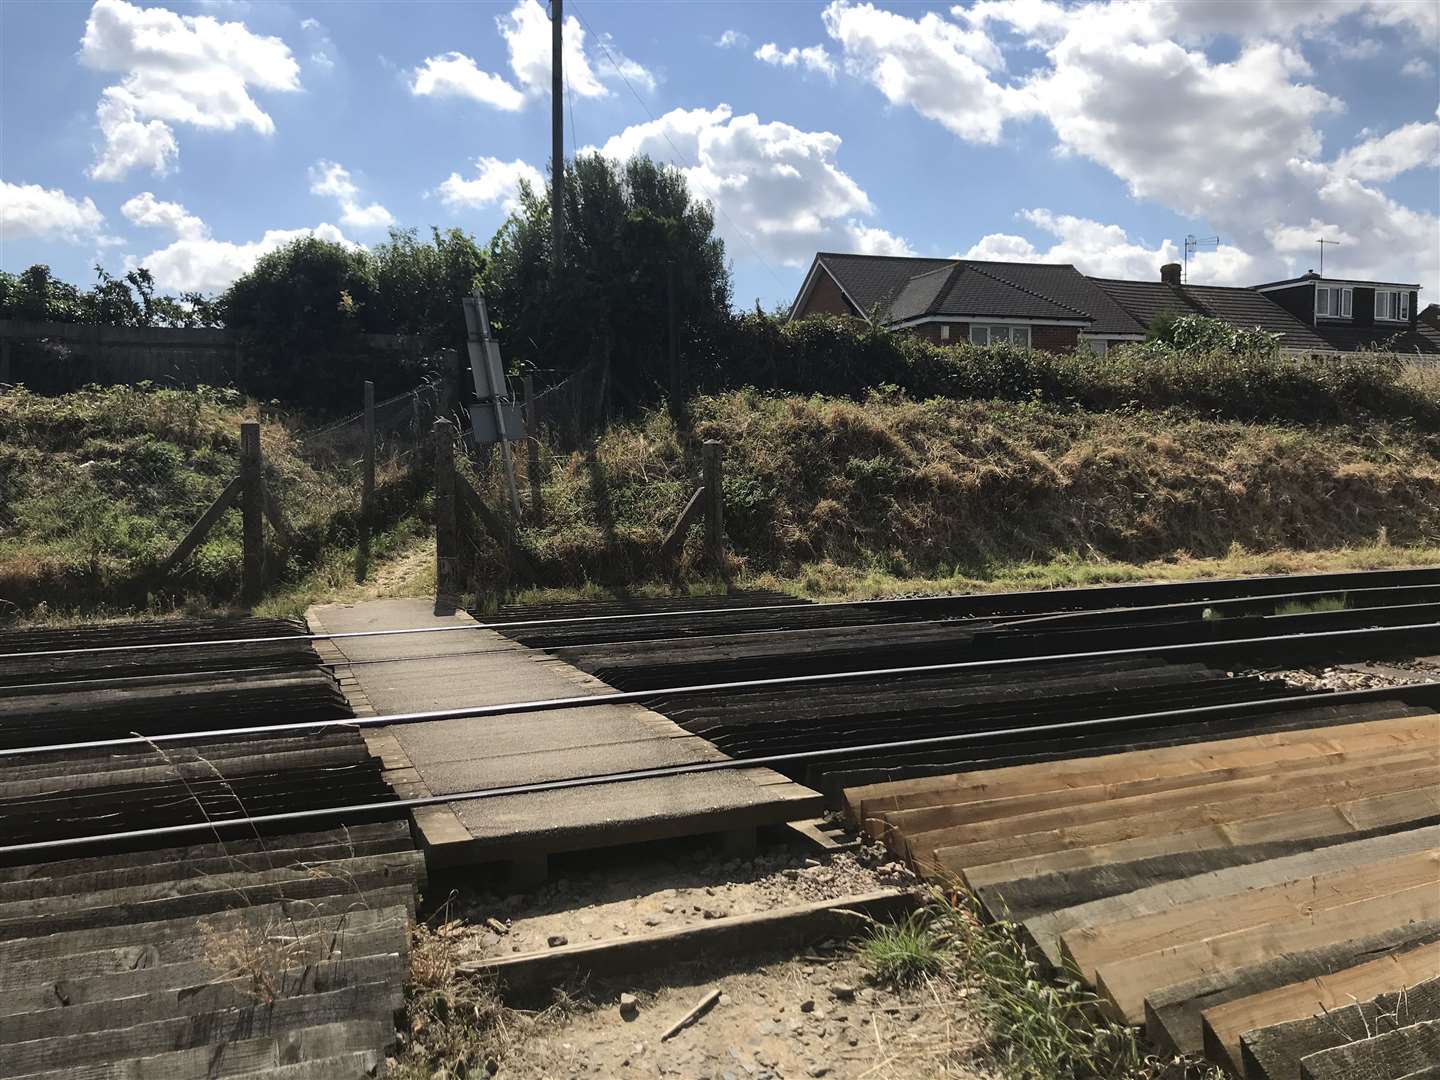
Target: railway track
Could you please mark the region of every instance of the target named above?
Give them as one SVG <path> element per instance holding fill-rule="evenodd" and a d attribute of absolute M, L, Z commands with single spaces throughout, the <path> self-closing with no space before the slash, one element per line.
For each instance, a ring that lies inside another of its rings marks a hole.
<path fill-rule="evenodd" d="M 327 637 L 288 620 L 245 620 L 0 633 L 0 829 L 0 1077 L 59 1076 L 74 1062 L 95 1076 L 206 1075 L 217 1052 L 233 1057 L 235 1073 L 362 1075 L 391 1043 L 424 860 L 410 841 L 409 812 L 424 805 L 766 764 L 846 805 L 878 783 L 932 784 L 952 776 L 1061 772 L 1082 762 L 1171 754 L 1236 739 L 1346 738 L 1342 732 L 1433 716 L 1440 688 L 1424 685 L 1342 694 L 1299 691 L 1253 670 L 1440 651 L 1440 570 L 1274 578 L 821 605 L 766 594 L 745 604 L 701 602 L 513 609 L 487 625 L 607 681 L 615 693 L 357 720 L 312 646 Z M 639 702 L 713 744 L 725 759 L 409 799 L 396 798 L 363 739 L 361 727 L 466 717 L 525 716 L 619 702 Z M 882 834 L 914 859 L 906 824 L 944 817 L 928 804 Z M 1314 603 L 1344 593 L 1343 606 Z"/>

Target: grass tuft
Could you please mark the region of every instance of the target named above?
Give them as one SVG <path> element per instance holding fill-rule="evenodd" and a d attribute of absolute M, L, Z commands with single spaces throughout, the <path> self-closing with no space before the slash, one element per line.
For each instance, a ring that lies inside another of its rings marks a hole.
<path fill-rule="evenodd" d="M 931 928 L 929 911 L 922 908 L 910 914 L 903 922 L 895 923 L 876 922 L 855 947 L 856 955 L 878 982 L 897 986 L 912 985 L 926 976 L 940 973 L 944 965 L 944 948 L 942 938 Z"/>
<path fill-rule="evenodd" d="M 1341 594 L 1334 596 L 1319 597 L 1311 600 L 1292 600 L 1277 606 L 1275 615 L 1280 616 L 1310 614 L 1346 610 L 1350 607 L 1347 595 Z"/>

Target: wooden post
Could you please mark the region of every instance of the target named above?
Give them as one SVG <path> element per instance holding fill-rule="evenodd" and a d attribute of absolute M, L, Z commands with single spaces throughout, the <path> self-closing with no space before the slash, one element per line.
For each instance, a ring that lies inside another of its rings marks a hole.
<path fill-rule="evenodd" d="M 527 478 L 530 491 L 530 514 L 532 522 L 537 525 L 542 524 L 543 514 L 542 480 L 540 458 L 540 420 L 541 404 L 535 394 L 532 374 L 525 374 L 523 379 L 526 407 L 527 451 Z"/>
<path fill-rule="evenodd" d="M 357 580 L 363 581 L 368 571 L 373 525 L 375 477 L 375 402 L 373 381 L 366 380 L 363 385 L 364 444 L 360 524 L 357 565 Z"/>
<path fill-rule="evenodd" d="M 436 525 L 436 574 L 437 608 L 443 602 L 453 602 L 458 596 L 458 547 L 453 428 L 444 418 L 437 418 L 434 422 L 435 485 L 434 498 Z"/>
<path fill-rule="evenodd" d="M 723 567 L 724 544 L 723 521 L 723 487 L 722 444 L 715 440 L 706 440 L 702 446 L 703 478 L 705 492 L 706 544 L 708 557 L 716 568 Z"/>
<path fill-rule="evenodd" d="M 260 424 L 256 421 L 244 421 L 241 426 L 241 441 L 240 464 L 243 551 L 242 603 L 252 606 L 262 594 L 264 566 L 263 533 L 264 496 L 263 489 L 263 464 L 260 437 Z"/>

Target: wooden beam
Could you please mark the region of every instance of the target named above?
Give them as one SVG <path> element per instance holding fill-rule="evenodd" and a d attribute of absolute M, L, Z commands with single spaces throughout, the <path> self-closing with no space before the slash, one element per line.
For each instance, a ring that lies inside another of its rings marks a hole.
<path fill-rule="evenodd" d="M 453 428 L 444 417 L 437 417 L 433 425 L 434 473 L 434 499 L 436 523 L 437 591 L 437 602 L 454 600 L 458 595 L 458 535 L 456 519 L 456 476 L 454 466 Z"/>
<path fill-rule="evenodd" d="M 242 489 L 243 477 L 234 477 L 217 498 L 194 525 L 167 559 L 154 573 L 154 580 L 157 584 L 165 578 L 201 544 L 224 512 L 236 502 Z"/>
<path fill-rule="evenodd" d="M 501 519 L 490 510 L 464 477 L 457 474 L 455 478 L 455 488 L 458 495 L 467 507 L 483 524 L 492 537 L 507 550 L 511 559 L 522 575 L 533 581 L 537 576 L 533 565 L 528 555 Z"/>
<path fill-rule="evenodd" d="M 690 528 L 704 511 L 706 490 L 702 487 L 696 489 L 666 536 L 659 549 L 658 556 L 664 563 L 674 559 L 678 553 Z"/>
<path fill-rule="evenodd" d="M 264 559 L 263 540 L 263 463 L 260 435 L 260 424 L 256 421 L 246 421 L 241 423 L 240 464 L 243 555 L 241 600 L 248 605 L 253 605 L 260 597 L 263 590 Z"/>
<path fill-rule="evenodd" d="M 295 536 L 284 514 L 283 509 L 271 487 L 262 481 L 262 487 L 264 503 L 264 513 L 283 545 L 287 548 L 293 547 L 295 542 Z"/>

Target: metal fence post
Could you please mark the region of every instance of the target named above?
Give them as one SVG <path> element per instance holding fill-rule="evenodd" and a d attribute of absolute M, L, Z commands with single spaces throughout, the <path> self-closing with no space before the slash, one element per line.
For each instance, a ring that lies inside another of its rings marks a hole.
<path fill-rule="evenodd" d="M 705 492 L 706 540 L 707 554 L 716 568 L 723 567 L 724 544 L 723 521 L 723 485 L 722 444 L 715 440 L 706 440 L 702 446 L 703 480 Z"/>
<path fill-rule="evenodd" d="M 435 466 L 435 482 L 434 497 L 436 528 L 436 580 L 437 600 L 458 597 L 458 546 L 453 431 L 452 427 L 445 419 L 437 418 L 433 423 Z"/>
<path fill-rule="evenodd" d="M 375 463 L 375 398 L 373 381 L 366 380 L 363 385 L 364 449 L 358 554 L 357 579 L 363 581 L 368 572 L 374 515 Z"/>
<path fill-rule="evenodd" d="M 245 421 L 241 423 L 240 461 L 243 554 L 242 573 L 242 603 L 252 605 L 259 600 L 263 589 L 264 560 L 263 539 L 263 464 L 260 436 L 260 424 L 256 421 Z"/>

